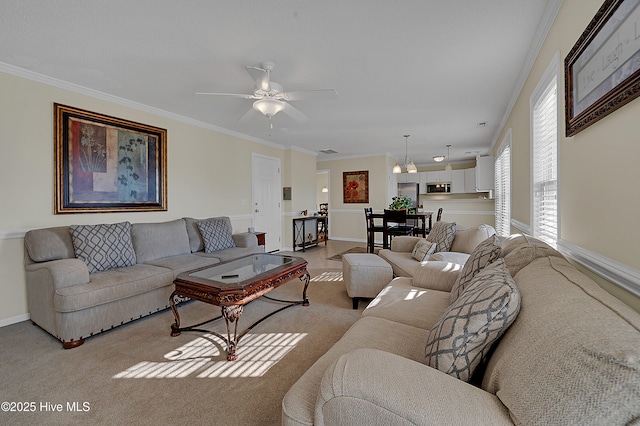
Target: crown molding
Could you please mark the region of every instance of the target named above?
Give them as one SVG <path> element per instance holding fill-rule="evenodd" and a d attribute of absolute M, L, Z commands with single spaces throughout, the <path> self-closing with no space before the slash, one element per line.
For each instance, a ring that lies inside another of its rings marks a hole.
<path fill-rule="evenodd" d="M 197 120 L 187 117 L 116 96 L 61 80 L 2 62 L 0 62 L 0 72 L 26 79 L 32 81 L 105 101 L 180 122 L 220 133 L 237 138 L 283 150 L 286 148 L 282 145 L 278 144 L 262 139 Z"/>

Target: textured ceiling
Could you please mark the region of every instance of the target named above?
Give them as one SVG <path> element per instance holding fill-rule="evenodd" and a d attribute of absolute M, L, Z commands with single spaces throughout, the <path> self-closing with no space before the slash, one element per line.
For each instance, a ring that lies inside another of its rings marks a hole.
<path fill-rule="evenodd" d="M 405 134 L 409 134 L 409 157 L 418 165 L 433 164 L 432 156 L 446 153 L 446 144 L 451 144 L 451 161 L 459 161 L 489 152 L 517 86 L 538 28 L 545 25 L 545 7 L 559 0 L 405 0 L 392 2 L 387 0 L 226 0 L 150 0 L 70 1 L 0 0 L 0 62 L 286 147 L 294 146 L 316 152 L 330 147 L 339 154 L 318 154 L 319 159 L 384 153 L 403 161 L 405 154 Z M 273 131 L 266 117 L 259 115 L 246 124 L 237 122 L 251 106 L 251 100 L 222 97 L 195 96 L 195 91 L 252 93 L 254 83 L 244 67 L 267 61 L 276 63 L 271 77 L 288 91 L 334 88 L 340 95 L 332 100 L 298 100 L 290 103 L 309 116 L 309 120 L 300 124 L 281 112 L 272 119 Z"/>

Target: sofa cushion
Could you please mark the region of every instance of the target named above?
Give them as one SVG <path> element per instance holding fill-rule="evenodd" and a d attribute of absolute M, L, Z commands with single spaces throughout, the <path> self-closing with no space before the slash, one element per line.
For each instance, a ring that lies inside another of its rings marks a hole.
<path fill-rule="evenodd" d="M 470 254 L 458 252 L 437 252 L 428 257 L 428 261 L 436 261 L 453 263 L 461 265 L 465 264 L 469 258 Z"/>
<path fill-rule="evenodd" d="M 79 311 L 129 298 L 150 292 L 158 288 L 172 286 L 174 277 L 171 271 L 165 268 L 150 265 L 134 264 L 133 266 L 102 271 L 92 275 L 90 282 L 56 289 L 53 298 L 53 304 L 56 312 L 62 312 L 66 313 Z M 113 310 L 118 310 L 117 305 L 113 305 Z M 93 321 L 100 322 L 95 317 Z"/>
<path fill-rule="evenodd" d="M 425 351 L 427 363 L 432 367 L 465 381 L 470 381 L 474 371 L 484 359 L 494 342 L 502 335 L 515 319 L 520 309 L 520 294 L 502 259 L 500 259 L 475 276 L 465 291 L 444 311 L 439 320 L 430 330 Z"/>
<path fill-rule="evenodd" d="M 417 260 L 421 262 L 429 256 L 434 253 L 438 244 L 430 242 L 425 239 L 420 239 L 413 248 L 412 253 L 412 257 Z"/>
<path fill-rule="evenodd" d="M 501 243 L 497 236 L 493 235 L 481 243 L 474 249 L 462 270 L 451 291 L 451 304 L 455 301 L 464 290 L 466 286 L 470 283 L 473 277 L 487 266 L 499 258 L 501 253 Z"/>
<path fill-rule="evenodd" d="M 551 256 L 565 258 L 562 254 L 544 242 L 533 237 L 520 234 L 515 234 L 506 238 L 502 243 L 502 251 L 501 255 L 504 259 L 512 277 L 515 277 L 518 272 L 537 258 Z"/>
<path fill-rule="evenodd" d="M 455 263 L 439 261 L 425 261 L 420 263 L 413 273 L 413 286 L 418 287 L 442 291 L 446 292 L 450 300 L 450 292 L 460 273 L 463 265 Z M 451 303 L 449 299 L 448 303 Z"/>
<path fill-rule="evenodd" d="M 426 239 L 430 242 L 437 243 L 436 252 L 446 252 L 450 251 L 453 242 L 456 235 L 456 227 L 457 227 L 455 222 L 451 223 L 439 221 L 433 227 Z"/>
<path fill-rule="evenodd" d="M 521 295 L 522 308 L 516 320 L 500 340 L 489 359 L 482 383 L 482 388 L 498 397 L 508 409 L 515 424 L 538 425 L 560 424 L 591 425 L 636 425 L 640 411 L 640 315 L 579 271 L 566 259 L 554 256 L 535 259 L 514 277 Z"/>
<path fill-rule="evenodd" d="M 235 247 L 235 243 L 232 236 L 232 232 L 227 225 L 227 221 L 220 219 L 210 219 L 212 220 L 199 221 L 197 225 L 204 241 L 205 253 L 211 253 L 233 247 Z"/>
<path fill-rule="evenodd" d="M 56 227 L 32 230 L 27 232 L 24 239 L 26 251 L 30 259 L 34 262 L 42 262 L 61 259 L 74 258 L 75 253 L 71 236 L 68 226 Z"/>
<path fill-rule="evenodd" d="M 131 225 L 128 221 L 114 224 L 84 225 L 69 225 L 76 257 L 84 261 L 87 265 L 90 274 L 111 269 L 120 268 L 134 265 L 136 262 L 136 258 L 133 247 L 130 230 L 131 230 Z"/>
<path fill-rule="evenodd" d="M 184 220 L 178 219 L 172 221 L 156 223 L 134 223 L 131 228 L 132 239 L 138 263 L 145 263 L 151 260 L 159 259 L 171 256 L 190 253 L 189 241 Z"/>
<path fill-rule="evenodd" d="M 437 322 L 442 312 L 450 305 L 448 292 L 417 287 L 413 286 L 413 279 L 406 277 L 400 277 L 392 280 L 369 304 L 362 313 L 363 317 L 372 316 L 428 330 Z"/>
<path fill-rule="evenodd" d="M 495 230 L 491 225 L 483 224 L 475 227 L 465 228 L 457 227 L 454 240 L 451 246 L 451 251 L 455 252 L 470 253 L 474 250 L 476 246 L 490 237 L 495 234 Z"/>

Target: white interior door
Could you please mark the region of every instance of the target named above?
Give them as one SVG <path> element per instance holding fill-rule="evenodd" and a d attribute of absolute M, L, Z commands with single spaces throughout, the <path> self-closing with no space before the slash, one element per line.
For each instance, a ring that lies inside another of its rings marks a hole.
<path fill-rule="evenodd" d="M 281 213 L 281 182 L 280 159 L 276 158 L 253 154 L 252 159 L 253 224 L 256 231 L 266 232 L 265 247 L 266 252 L 276 251 L 281 249 L 281 230 L 282 226 Z"/>

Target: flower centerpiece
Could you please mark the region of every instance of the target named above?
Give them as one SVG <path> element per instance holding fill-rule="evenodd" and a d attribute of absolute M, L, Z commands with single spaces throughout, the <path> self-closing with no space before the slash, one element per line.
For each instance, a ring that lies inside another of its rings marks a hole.
<path fill-rule="evenodd" d="M 392 201 L 388 208 L 390 210 L 395 210 L 408 209 L 412 208 L 412 199 L 409 197 L 405 195 L 400 195 L 392 198 Z"/>

